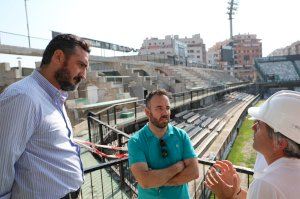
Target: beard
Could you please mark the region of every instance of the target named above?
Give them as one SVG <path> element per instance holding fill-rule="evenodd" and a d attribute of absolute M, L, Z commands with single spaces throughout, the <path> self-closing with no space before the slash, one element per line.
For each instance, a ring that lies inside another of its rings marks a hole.
<path fill-rule="evenodd" d="M 158 128 L 162 129 L 166 127 L 168 124 L 170 119 L 168 115 L 163 116 L 158 119 L 157 119 L 154 117 L 153 116 L 151 112 L 150 111 L 150 115 L 149 119 L 152 124 Z M 165 121 L 161 122 L 160 121 L 161 119 L 165 119 L 163 118 L 167 119 Z"/>
<path fill-rule="evenodd" d="M 66 60 L 61 68 L 55 72 L 55 78 L 58 83 L 60 86 L 61 90 L 66 91 L 72 91 L 76 89 L 77 89 L 78 85 L 80 82 L 82 78 L 83 77 L 78 76 L 74 77 L 75 83 L 72 83 L 71 81 L 72 79 L 70 71 L 67 66 L 67 60 Z"/>

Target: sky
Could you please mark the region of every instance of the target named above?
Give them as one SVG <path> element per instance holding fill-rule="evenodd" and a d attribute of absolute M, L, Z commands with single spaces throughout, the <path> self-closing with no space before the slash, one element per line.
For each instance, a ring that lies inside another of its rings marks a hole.
<path fill-rule="evenodd" d="M 44 39 L 31 39 L 31 46 L 37 48 L 44 48 L 51 38 L 51 30 L 67 33 L 72 33 L 84 37 L 117 44 L 134 48 L 140 48 L 144 39 L 154 37 L 163 38 L 167 35 L 179 35 L 179 37 L 190 37 L 194 34 L 199 34 L 206 45 L 206 51 L 217 42 L 224 41 L 230 37 L 229 22 L 227 12 L 228 0 L 105 0 L 27 0 L 27 8 L 30 36 Z M 285 47 L 300 39 L 299 12 L 300 0 L 235 0 L 238 4 L 236 13 L 233 22 L 233 35 L 242 34 L 256 34 L 263 44 L 263 56 L 268 56 L 274 49 Z M 28 46 L 28 41 L 26 37 L 9 35 L 4 32 L 27 35 L 26 17 L 24 0 L 0 0 L 0 44 Z M 0 55 L 0 62 L 9 61 L 13 65 L 17 64 L 17 56 Z M 33 59 L 37 61 L 41 58 L 23 57 L 21 61 L 30 66 L 34 65 Z M 92 54 L 103 55 L 109 55 L 103 50 L 92 50 Z"/>

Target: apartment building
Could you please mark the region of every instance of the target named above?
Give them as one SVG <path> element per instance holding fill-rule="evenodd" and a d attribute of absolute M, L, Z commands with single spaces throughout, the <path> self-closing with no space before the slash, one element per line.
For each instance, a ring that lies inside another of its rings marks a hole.
<path fill-rule="evenodd" d="M 237 65 L 245 67 L 253 66 L 254 64 L 254 59 L 257 58 L 262 57 L 262 44 L 255 34 L 244 34 L 242 35 L 237 35 L 233 36 L 233 40 L 234 58 L 234 65 Z"/>
<path fill-rule="evenodd" d="M 218 42 L 208 50 L 207 55 L 207 60 L 208 65 L 213 65 L 211 66 L 219 67 L 225 70 L 232 70 L 236 77 L 246 80 L 252 80 L 256 78 L 256 73 L 253 67 L 255 58 L 262 57 L 262 44 L 255 34 L 241 34 L 233 36 L 232 40 L 227 40 L 220 42 Z M 232 59 L 231 64 L 228 60 L 228 52 L 225 58 L 226 51 L 230 50 L 231 48 L 232 54 Z"/>
<path fill-rule="evenodd" d="M 194 34 L 191 38 L 185 37 L 186 38 L 181 38 L 177 35 L 172 36 L 167 34 L 164 39 L 152 38 L 149 39 L 147 37 L 143 42 L 142 46 L 139 51 L 139 55 L 157 55 L 161 56 L 163 55 L 180 59 L 181 62 L 183 58 L 186 63 L 195 63 L 206 64 L 206 52 L 205 45 L 202 38 L 201 39 L 200 34 Z"/>
<path fill-rule="evenodd" d="M 226 46 L 231 46 L 233 51 L 234 58 L 233 63 L 235 67 L 246 67 L 253 66 L 255 58 L 262 57 L 262 44 L 255 34 L 238 34 L 240 35 L 235 35 L 232 40 L 227 40 L 220 42 L 218 42 L 208 50 L 207 55 L 208 64 L 212 64 L 219 65 L 223 66 L 223 67 L 228 65 L 228 63 L 224 63 L 223 64 L 224 60 L 222 57 L 222 49 Z"/>
<path fill-rule="evenodd" d="M 300 54 L 300 41 L 297 41 L 295 42 L 290 45 L 286 47 L 277 49 L 272 52 L 269 56 L 278 56 L 293 55 Z"/>

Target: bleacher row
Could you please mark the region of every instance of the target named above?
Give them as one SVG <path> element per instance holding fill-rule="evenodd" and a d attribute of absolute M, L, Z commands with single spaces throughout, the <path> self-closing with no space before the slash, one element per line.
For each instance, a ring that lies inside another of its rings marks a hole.
<path fill-rule="evenodd" d="M 239 80 L 231 76 L 230 75 L 230 74 L 225 71 L 210 69 L 192 67 L 172 66 L 166 66 L 158 68 L 163 71 L 166 76 L 172 76 L 176 77 L 179 81 L 183 82 L 186 84 L 186 88 L 200 87 L 204 88 L 226 84 L 231 83 L 235 83 L 239 82 Z"/>
<path fill-rule="evenodd" d="M 219 114 L 213 113 L 215 114 L 209 113 L 201 113 L 196 111 L 192 111 L 185 110 L 179 113 L 177 113 L 171 122 L 171 124 L 186 131 L 190 138 L 197 155 L 199 157 L 203 156 L 207 149 L 218 135 L 222 131 L 225 126 L 227 122 L 226 118 L 231 117 L 224 107 L 224 111 L 219 111 Z M 230 94 L 225 97 L 226 101 L 225 103 L 221 104 L 221 106 L 229 106 L 229 102 L 246 102 L 253 98 L 253 95 L 242 93 L 235 92 Z M 236 107 L 236 103 L 230 107 L 232 108 Z M 226 109 L 231 109 L 229 107 Z"/>
<path fill-rule="evenodd" d="M 138 63 L 134 64 L 127 64 L 123 63 L 118 66 L 117 64 L 110 68 L 109 72 L 108 67 L 99 65 L 99 66 L 94 63 L 92 69 L 94 71 L 98 71 L 103 73 L 107 76 L 110 76 L 111 73 L 114 76 L 122 76 L 127 75 L 134 76 L 148 76 L 153 78 L 159 76 L 170 77 L 177 78 L 178 82 L 182 82 L 186 83 L 191 86 L 194 85 L 206 87 L 207 86 L 223 84 L 228 83 L 236 83 L 241 81 L 231 76 L 228 72 L 220 70 L 202 68 L 190 67 L 179 66 L 163 65 L 159 65 L 153 66 L 146 63 L 142 64 Z"/>
<path fill-rule="evenodd" d="M 280 61 L 272 62 L 274 61 L 266 62 L 257 62 L 256 66 L 258 69 L 262 74 L 266 81 L 291 81 L 300 80 L 300 60 L 296 60 L 294 61 Z"/>

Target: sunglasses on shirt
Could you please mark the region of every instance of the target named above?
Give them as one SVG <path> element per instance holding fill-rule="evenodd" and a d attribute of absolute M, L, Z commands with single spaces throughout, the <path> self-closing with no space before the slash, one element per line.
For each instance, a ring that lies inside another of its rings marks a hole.
<path fill-rule="evenodd" d="M 165 158 L 169 155 L 168 154 L 166 143 L 163 139 L 160 139 L 159 141 L 161 149 L 161 155 L 164 159 Z"/>

